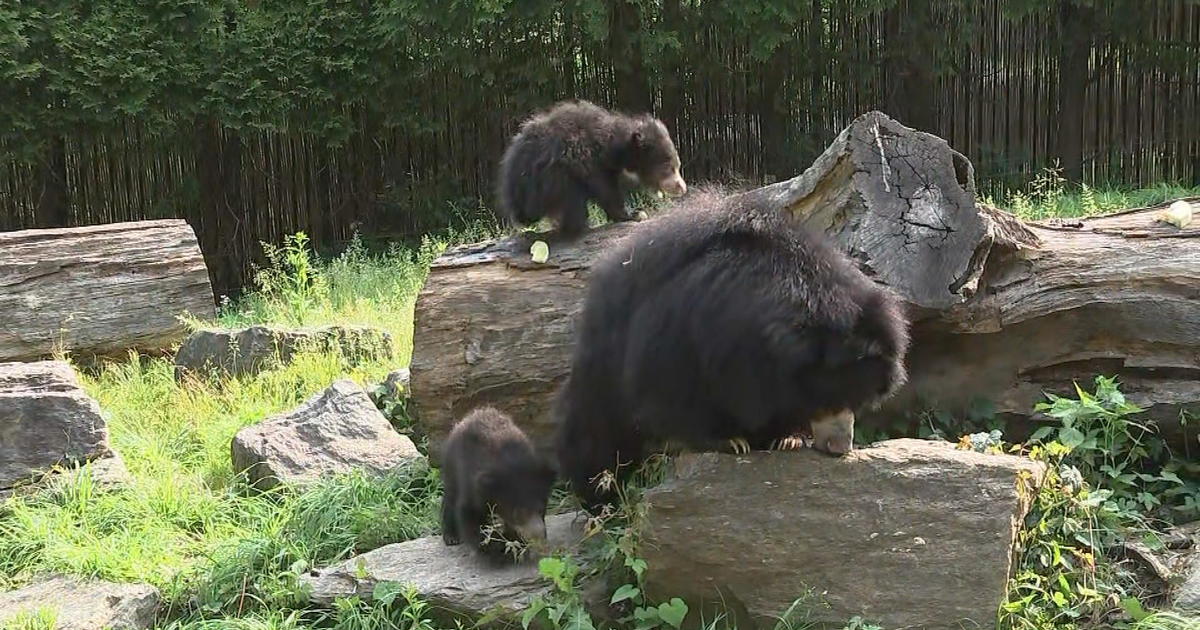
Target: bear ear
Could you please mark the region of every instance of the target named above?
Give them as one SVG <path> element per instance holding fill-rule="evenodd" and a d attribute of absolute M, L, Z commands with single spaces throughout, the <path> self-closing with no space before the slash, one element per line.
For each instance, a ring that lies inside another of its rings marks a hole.
<path fill-rule="evenodd" d="M 632 146 L 636 148 L 641 146 L 644 140 L 644 136 L 642 131 L 639 129 L 633 131 L 631 135 L 631 142 Z"/>

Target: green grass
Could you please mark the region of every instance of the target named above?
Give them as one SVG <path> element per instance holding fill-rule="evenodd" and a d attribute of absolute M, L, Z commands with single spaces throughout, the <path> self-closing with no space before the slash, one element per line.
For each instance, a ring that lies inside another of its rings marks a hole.
<path fill-rule="evenodd" d="M 1063 178 L 1058 170 L 1048 168 L 1032 180 L 1030 184 L 1022 190 L 1004 191 L 994 196 L 984 196 L 981 201 L 1009 210 L 1021 218 L 1032 220 L 1039 220 L 1055 218 L 1076 218 L 1104 214 L 1126 209 L 1152 206 L 1174 199 L 1200 196 L 1200 186 L 1190 186 L 1174 183 L 1163 183 L 1143 188 L 1135 188 L 1120 186 L 1109 186 L 1098 188 L 1072 184 Z"/>

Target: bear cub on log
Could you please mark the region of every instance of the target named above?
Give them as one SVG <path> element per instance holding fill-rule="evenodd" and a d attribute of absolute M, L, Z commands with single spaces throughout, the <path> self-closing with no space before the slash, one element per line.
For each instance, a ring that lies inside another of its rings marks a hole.
<path fill-rule="evenodd" d="M 727 196 L 707 191 L 694 194 L 662 217 L 641 225 L 593 266 L 582 311 L 571 370 L 555 402 L 559 469 L 588 510 L 595 512 L 611 501 L 612 489 L 599 489 L 595 482 L 606 469 L 621 479 L 655 447 L 667 442 L 699 450 L 733 447 L 735 451 L 800 447 L 810 432 L 816 449 L 839 455 L 852 450 L 854 411 L 882 401 L 906 380 L 904 361 L 908 345 L 908 324 L 898 298 L 862 273 L 849 258 L 756 192 Z"/>
<path fill-rule="evenodd" d="M 497 199 L 501 215 L 516 225 L 531 225 L 547 215 L 555 220 L 562 235 L 568 238 L 579 237 L 587 228 L 589 200 L 594 200 L 611 221 L 629 221 L 634 217 L 626 211 L 620 178 L 631 176 L 642 184 L 656 188 L 671 196 L 680 196 L 686 192 L 686 184 L 680 173 L 680 159 L 666 127 L 661 121 L 647 114 L 628 116 L 610 111 L 586 101 L 561 102 L 525 121 L 506 149 L 499 167 Z"/>
<path fill-rule="evenodd" d="M 446 545 L 456 545 L 465 540 L 478 549 L 484 549 L 481 528 L 492 508 L 502 521 L 507 538 L 518 537 L 526 542 L 534 543 L 546 540 L 545 509 L 555 477 L 554 469 L 538 455 L 527 436 L 508 416 L 494 408 L 487 406 L 474 409 L 454 426 L 443 446 L 442 459 L 442 475 L 444 486 L 442 513 L 443 540 Z"/>

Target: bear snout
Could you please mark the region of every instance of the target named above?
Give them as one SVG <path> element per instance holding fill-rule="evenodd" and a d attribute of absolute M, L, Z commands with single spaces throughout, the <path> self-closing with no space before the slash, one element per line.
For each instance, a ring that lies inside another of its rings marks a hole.
<path fill-rule="evenodd" d="M 687 187 L 686 183 L 679 172 L 677 171 L 665 179 L 660 183 L 659 188 L 666 194 L 672 197 L 678 197 L 682 196 L 686 193 Z"/>
<path fill-rule="evenodd" d="M 853 443 L 854 413 L 848 409 L 815 419 L 811 424 L 813 436 L 813 447 L 824 452 L 836 455 L 843 455 L 853 450 Z"/>

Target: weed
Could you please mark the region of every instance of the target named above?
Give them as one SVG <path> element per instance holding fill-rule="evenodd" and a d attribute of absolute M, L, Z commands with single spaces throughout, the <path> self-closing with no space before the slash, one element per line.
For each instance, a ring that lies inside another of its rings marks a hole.
<path fill-rule="evenodd" d="M 1152 426 L 1136 419 L 1142 410 L 1126 401 L 1114 378 L 1096 377 L 1094 393 L 1076 387 L 1077 398 L 1052 396 L 1037 408 L 1055 422 L 1034 432 L 1028 456 L 1046 464 L 1045 478 L 1032 494 L 1032 504 L 1019 537 L 1019 562 L 1000 616 L 1001 628 L 1038 629 L 1075 628 L 1080 625 L 1121 623 L 1134 628 L 1152 615 L 1143 610 L 1136 585 L 1109 560 L 1108 553 L 1130 538 L 1140 539 L 1150 547 L 1161 546 L 1150 524 L 1153 517 L 1191 519 L 1200 488 L 1200 466 L 1173 458 Z"/>
<path fill-rule="evenodd" d="M 1127 401 L 1113 378 L 1096 377 L 1094 394 L 1076 387 L 1077 399 L 1048 395 L 1049 402 L 1039 404 L 1035 409 L 1058 421 L 1058 425 L 1042 427 L 1031 436 L 1031 442 L 1040 442 L 1051 436 L 1069 450 L 1071 461 L 1090 484 L 1110 490 L 1117 508 L 1129 515 L 1152 515 L 1171 521 L 1186 522 L 1200 517 L 1200 464 L 1173 458 L 1166 444 L 1153 425 L 1137 420 L 1143 410 Z"/>
<path fill-rule="evenodd" d="M 1003 191 L 996 197 L 984 196 L 983 201 L 988 204 L 1004 207 L 1023 219 L 1035 220 L 1091 216 L 1131 208 L 1150 206 L 1181 197 L 1200 196 L 1200 187 L 1166 183 L 1151 187 L 1134 189 L 1115 186 L 1097 188 L 1083 184 L 1075 186 L 1063 178 L 1061 169 L 1056 166 L 1043 169 L 1024 190 Z"/>

